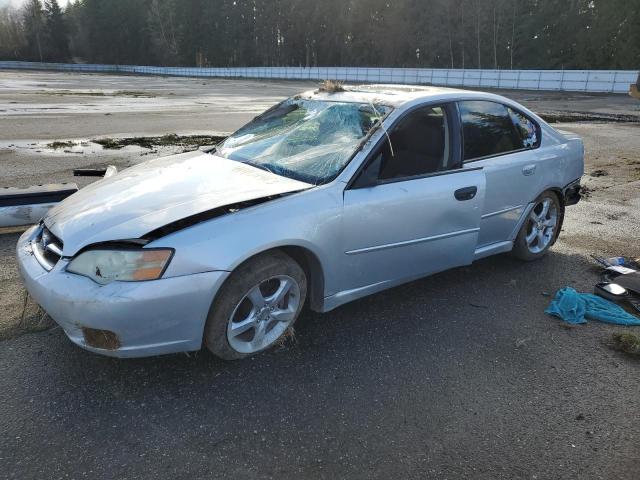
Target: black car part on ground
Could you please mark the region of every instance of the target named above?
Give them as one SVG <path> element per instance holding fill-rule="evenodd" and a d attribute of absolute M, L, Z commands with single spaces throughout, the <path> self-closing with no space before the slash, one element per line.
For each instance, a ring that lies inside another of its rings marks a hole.
<path fill-rule="evenodd" d="M 92 177 L 102 177 L 107 178 L 117 173 L 117 169 L 114 165 L 109 165 L 104 168 L 83 168 L 73 169 L 73 176 Z"/>
<path fill-rule="evenodd" d="M 55 203 L 59 202 L 78 191 L 78 186 L 74 183 L 64 183 L 60 184 L 54 184 L 38 185 L 25 188 L 8 187 L 0 188 L 0 207 L 13 207 L 29 205 Z"/>
<path fill-rule="evenodd" d="M 10 187 L 0 188 L 0 228 L 7 228 L 29 225 L 36 223 L 45 215 L 52 206 L 63 200 L 79 190 L 75 183 L 64 183 L 62 184 L 36 185 L 31 187 L 23 188 Z"/>

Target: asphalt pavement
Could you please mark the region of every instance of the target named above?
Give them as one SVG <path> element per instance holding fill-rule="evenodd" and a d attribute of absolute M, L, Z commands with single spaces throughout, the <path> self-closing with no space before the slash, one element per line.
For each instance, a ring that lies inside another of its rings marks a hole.
<path fill-rule="evenodd" d="M 136 479 L 143 478 L 438 478 L 637 479 L 639 456 L 638 363 L 611 350 L 605 343 L 611 332 L 625 329 L 593 323 L 571 329 L 544 314 L 549 292 L 567 284 L 587 290 L 597 278 L 586 259 L 563 252 L 561 247 L 539 263 L 525 264 L 506 256 L 492 258 L 357 301 L 325 315 L 306 312 L 297 323 L 295 340 L 276 350 L 245 361 L 225 364 L 206 352 L 137 360 L 106 359 L 73 347 L 59 328 L 6 341 L 0 345 L 0 478 L 48 478 Z"/>

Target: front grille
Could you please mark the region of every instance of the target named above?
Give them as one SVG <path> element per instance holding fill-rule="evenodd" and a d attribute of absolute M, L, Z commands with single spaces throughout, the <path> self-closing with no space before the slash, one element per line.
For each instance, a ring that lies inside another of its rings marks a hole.
<path fill-rule="evenodd" d="M 43 268 L 49 271 L 55 266 L 62 256 L 63 243 L 42 224 L 37 235 L 32 242 L 32 246 L 34 255 Z"/>

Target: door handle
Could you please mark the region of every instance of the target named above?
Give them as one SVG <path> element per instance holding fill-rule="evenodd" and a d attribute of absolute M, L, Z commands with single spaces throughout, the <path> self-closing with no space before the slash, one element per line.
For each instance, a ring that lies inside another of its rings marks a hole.
<path fill-rule="evenodd" d="M 472 199 L 476 196 L 478 188 L 475 186 L 470 186 L 472 187 L 467 187 L 456 190 L 454 194 L 455 198 L 460 201 L 467 201 Z"/>
<path fill-rule="evenodd" d="M 522 172 L 524 176 L 530 176 L 534 174 L 536 170 L 537 166 L 535 165 L 528 165 L 524 167 L 523 166 Z"/>

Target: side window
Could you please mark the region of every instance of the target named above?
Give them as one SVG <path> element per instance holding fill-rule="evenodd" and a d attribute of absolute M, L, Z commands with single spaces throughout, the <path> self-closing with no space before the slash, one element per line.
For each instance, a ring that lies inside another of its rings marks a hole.
<path fill-rule="evenodd" d="M 377 176 L 380 181 L 424 175 L 448 169 L 449 157 L 449 136 L 447 116 L 444 107 L 435 106 L 420 108 L 410 113 L 399 121 L 389 132 L 389 141 L 385 141 L 381 149 L 370 165 L 378 172 Z"/>
<path fill-rule="evenodd" d="M 504 105 L 488 101 L 464 101 L 458 103 L 461 116 L 464 145 L 463 159 L 467 161 L 483 157 L 507 153 L 511 151 L 519 150 L 523 148 L 522 140 L 514 125 L 510 113 Z"/>
<path fill-rule="evenodd" d="M 539 130 L 539 126 L 527 117 L 519 112 L 507 107 L 512 120 L 522 140 L 522 148 L 535 148 L 539 146 L 539 141 L 540 137 Z"/>

